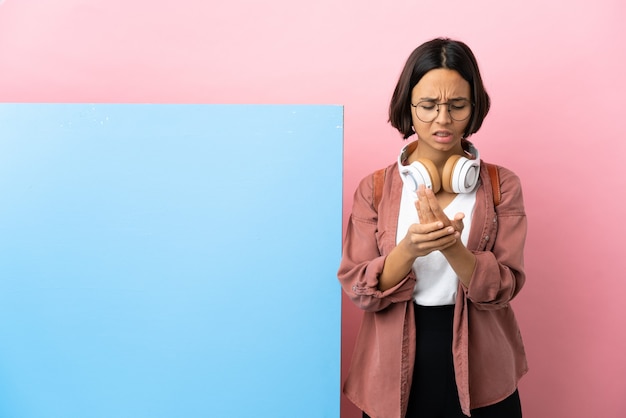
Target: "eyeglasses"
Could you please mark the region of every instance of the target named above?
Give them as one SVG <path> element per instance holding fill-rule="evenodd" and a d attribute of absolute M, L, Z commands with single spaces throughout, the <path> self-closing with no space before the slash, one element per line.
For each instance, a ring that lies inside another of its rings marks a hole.
<path fill-rule="evenodd" d="M 473 103 L 466 99 L 456 99 L 443 103 L 439 103 L 429 100 L 421 101 L 416 104 L 410 104 L 415 110 L 415 114 L 420 121 L 427 123 L 434 121 L 437 117 L 439 113 L 439 109 L 441 105 L 446 105 L 448 113 L 451 119 L 455 121 L 463 121 L 469 118 L 472 112 Z"/>

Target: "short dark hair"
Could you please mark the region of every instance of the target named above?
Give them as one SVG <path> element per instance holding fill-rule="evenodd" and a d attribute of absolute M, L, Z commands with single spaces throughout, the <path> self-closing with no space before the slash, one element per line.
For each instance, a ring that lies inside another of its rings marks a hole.
<path fill-rule="evenodd" d="M 462 42 L 445 38 L 436 38 L 421 45 L 414 50 L 409 57 L 402 71 L 392 97 L 389 109 L 389 123 L 402 134 L 405 140 L 413 134 L 411 112 L 411 98 L 412 90 L 425 74 L 431 70 L 442 68 L 457 71 L 469 84 L 471 88 L 471 99 L 474 105 L 471 117 L 464 134 L 465 139 L 478 131 L 490 108 L 490 99 L 484 87 L 475 56 L 469 47 Z"/>

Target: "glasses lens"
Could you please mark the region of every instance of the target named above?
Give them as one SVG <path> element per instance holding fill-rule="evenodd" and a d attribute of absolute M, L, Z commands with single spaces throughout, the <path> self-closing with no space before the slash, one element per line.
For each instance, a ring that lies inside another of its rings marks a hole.
<path fill-rule="evenodd" d="M 437 116 L 438 112 L 438 106 L 436 103 L 428 101 L 422 101 L 414 106 L 417 118 L 423 122 L 431 122 L 435 120 Z"/>
<path fill-rule="evenodd" d="M 466 100 L 454 100 L 448 103 L 448 109 L 451 119 L 458 121 L 463 121 L 470 117 L 471 111 L 471 103 Z"/>
<path fill-rule="evenodd" d="M 470 117 L 472 109 L 472 105 L 468 100 L 462 99 L 457 100 L 453 100 L 447 103 L 440 103 L 440 104 L 430 101 L 422 101 L 415 105 L 414 106 L 417 118 L 424 122 L 431 122 L 436 119 L 439 111 L 439 106 L 444 105 L 446 106 L 451 119 L 455 121 L 464 121 Z"/>

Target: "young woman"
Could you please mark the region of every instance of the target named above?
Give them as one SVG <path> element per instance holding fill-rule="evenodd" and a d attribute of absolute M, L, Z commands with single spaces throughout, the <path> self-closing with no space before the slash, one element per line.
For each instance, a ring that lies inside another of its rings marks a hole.
<path fill-rule="evenodd" d="M 478 131 L 490 107 L 489 97 L 483 85 L 476 60 L 471 50 L 463 42 L 438 38 L 419 46 L 408 58 L 392 97 L 389 114 L 390 123 L 407 139 L 415 134 L 417 138 L 402 149 L 398 160 L 377 174 L 373 173 L 361 181 L 354 195 L 353 207 L 345 237 L 338 277 L 345 292 L 364 313 L 349 372 L 343 389 L 348 398 L 363 411 L 364 418 L 423 418 L 482 417 L 513 418 L 522 417 L 517 383 L 528 370 L 520 333 L 510 303 L 525 283 L 523 252 L 527 226 L 519 178 L 503 166 L 493 171 L 480 159 L 477 149 L 466 139 Z"/>

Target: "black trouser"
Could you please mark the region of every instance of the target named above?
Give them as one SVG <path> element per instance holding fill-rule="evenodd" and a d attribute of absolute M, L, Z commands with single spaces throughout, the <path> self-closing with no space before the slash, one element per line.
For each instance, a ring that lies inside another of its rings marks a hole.
<path fill-rule="evenodd" d="M 406 418 L 464 418 L 465 416 L 461 411 L 455 379 L 452 355 L 452 337 L 454 306 L 425 307 L 414 305 L 415 309 L 416 327 L 417 332 L 415 368 Z M 496 404 L 471 410 L 472 418 L 522 418 L 519 395 L 516 390 L 511 396 Z M 367 414 L 363 413 L 363 418 L 369 418 Z"/>

